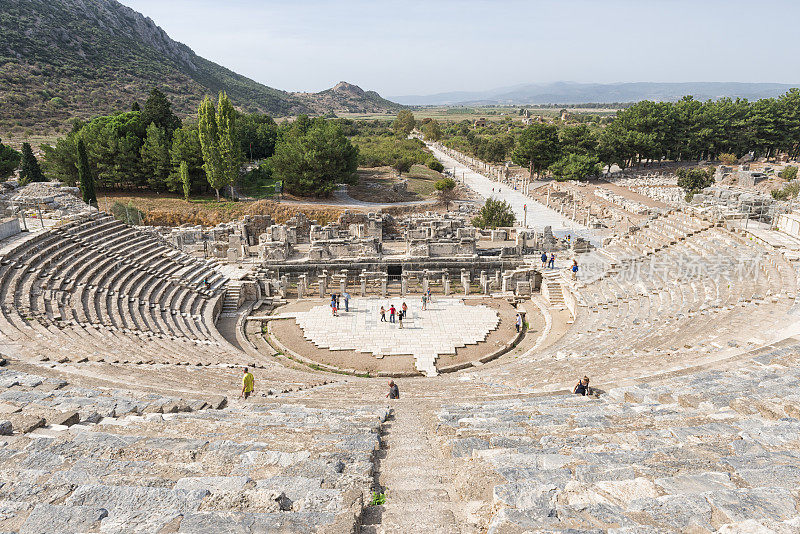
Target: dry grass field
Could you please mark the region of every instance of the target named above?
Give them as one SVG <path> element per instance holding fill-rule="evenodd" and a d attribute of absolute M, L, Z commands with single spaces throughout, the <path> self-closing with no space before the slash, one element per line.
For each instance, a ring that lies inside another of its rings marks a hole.
<path fill-rule="evenodd" d="M 282 203 L 270 200 L 262 200 L 251 202 L 234 202 L 226 201 L 218 202 L 212 198 L 191 199 L 187 202 L 181 196 L 164 194 L 115 192 L 109 193 L 100 193 L 98 197 L 101 209 L 107 210 L 115 201 L 137 209 L 143 213 L 143 223 L 148 225 L 179 226 L 184 224 L 213 226 L 225 222 L 241 218 L 246 215 L 270 215 L 278 223 L 282 223 L 300 212 L 323 225 L 336 220 L 345 208 L 312 204 Z"/>

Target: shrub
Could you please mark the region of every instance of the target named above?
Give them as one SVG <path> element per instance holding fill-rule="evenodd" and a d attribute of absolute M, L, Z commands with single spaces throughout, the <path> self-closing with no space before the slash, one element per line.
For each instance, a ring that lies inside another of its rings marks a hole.
<path fill-rule="evenodd" d="M 788 181 L 794 180 L 797 176 L 798 168 L 794 166 L 787 166 L 778 173 L 778 176 Z"/>
<path fill-rule="evenodd" d="M 796 182 L 791 182 L 793 183 L 788 184 L 783 188 L 779 190 L 775 190 L 771 192 L 772 197 L 777 200 L 786 200 L 792 198 L 796 198 L 800 190 L 800 183 Z"/>
<path fill-rule="evenodd" d="M 380 506 L 386 504 L 386 497 L 385 493 L 372 492 L 372 497 L 370 502 L 370 506 Z"/>
<path fill-rule="evenodd" d="M 432 158 L 428 160 L 427 164 L 428 168 L 437 172 L 441 172 L 445 169 L 444 168 L 443 164 L 437 160 Z"/>
<path fill-rule="evenodd" d="M 678 178 L 677 185 L 683 189 L 688 194 L 693 194 L 698 192 L 707 187 L 711 186 L 714 182 L 713 173 L 710 169 L 708 170 L 700 168 L 681 168 L 676 171 Z"/>
<path fill-rule="evenodd" d="M 492 228 L 513 226 L 515 219 L 512 207 L 508 202 L 489 198 L 481 209 L 479 215 L 472 220 L 472 224 L 477 227 L 484 228 Z"/>
<path fill-rule="evenodd" d="M 719 159 L 723 164 L 727 165 L 731 165 L 735 164 L 738 160 L 738 159 L 735 154 L 729 153 L 723 153 L 719 155 Z"/>
<path fill-rule="evenodd" d="M 136 208 L 130 204 L 126 205 L 120 202 L 114 202 L 110 210 L 112 216 L 116 219 L 128 225 L 141 225 L 145 219 L 143 212 Z"/>

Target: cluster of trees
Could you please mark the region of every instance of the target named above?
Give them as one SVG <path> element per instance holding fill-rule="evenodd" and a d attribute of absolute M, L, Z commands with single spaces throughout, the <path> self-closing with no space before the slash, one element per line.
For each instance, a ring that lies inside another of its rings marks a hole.
<path fill-rule="evenodd" d="M 301 196 L 326 196 L 333 192 L 339 183 L 353 183 L 356 178 L 359 151 L 345 136 L 340 125 L 336 122 L 319 118 L 311 120 L 302 115 L 290 128 L 282 132 L 271 165 L 275 177 L 282 181 L 285 190 Z"/>
<path fill-rule="evenodd" d="M 225 150 L 229 178 L 238 174 L 238 166 L 244 153 L 259 157 L 270 157 L 274 151 L 278 127 L 270 116 L 257 114 L 245 115 L 235 111 L 224 93 L 220 95 L 219 106 L 222 111 L 223 127 L 219 128 L 215 109 L 213 120 L 209 123 L 209 98 L 202 102 L 197 123 L 188 121 L 184 124 L 172 111 L 170 103 L 161 91 L 153 88 L 143 108 L 134 102 L 132 111 L 95 118 L 88 122 L 76 121 L 70 133 L 52 146 L 44 145 L 45 167 L 49 175 L 71 186 L 78 184 L 78 143 L 81 139 L 86 147 L 90 171 L 95 178 L 99 187 L 110 189 L 140 189 L 177 192 L 186 190 L 187 178 L 190 191 L 208 190 L 211 178 L 220 189 L 220 168 L 216 163 L 217 157 L 211 155 L 216 150 Z M 211 151 L 204 152 L 201 140 L 201 121 L 207 128 L 204 133 L 217 137 L 205 139 Z M 205 172 L 210 161 L 211 174 Z M 222 132 L 224 140 L 220 140 L 218 129 Z M 182 163 L 185 168 L 185 172 L 181 172 Z M 235 165 L 235 174 L 230 168 Z"/>
<path fill-rule="evenodd" d="M 505 161 L 515 144 L 515 136 L 521 132 L 522 128 L 514 128 L 510 120 L 499 123 L 491 123 L 485 127 L 477 130 L 473 129 L 469 121 L 461 121 L 443 129 L 444 145 L 487 162 L 496 163 Z"/>
<path fill-rule="evenodd" d="M 435 158 L 426 150 L 423 142 L 417 139 L 410 139 L 402 137 L 382 135 L 384 136 L 366 137 L 360 136 L 353 139 L 359 149 L 359 165 L 363 167 L 373 167 L 390 166 L 402 176 L 402 172 L 408 172 L 414 164 L 433 164 Z"/>
<path fill-rule="evenodd" d="M 90 174 L 95 178 L 98 187 L 113 189 L 146 189 L 158 191 L 177 191 L 181 187 L 179 171 L 180 162 L 186 161 L 196 181 L 195 187 L 206 187 L 202 156 L 196 125 L 184 124 L 172 111 L 170 103 L 158 89 L 153 89 L 143 108 L 134 102 L 132 111 L 106 116 L 97 117 L 87 122 L 75 121 L 70 133 L 57 141 L 56 145 L 43 145 L 45 157 L 44 165 L 48 175 L 72 187 L 79 183 L 79 165 L 78 144 L 84 144 Z"/>
<path fill-rule="evenodd" d="M 19 185 L 24 186 L 31 182 L 39 182 L 46 181 L 46 177 L 42 171 L 38 161 L 33 152 L 31 145 L 27 142 L 23 143 L 21 152 L 15 150 L 3 144 L 0 139 L 0 181 L 4 180 L 11 176 L 15 170 L 20 169 L 19 181 Z"/>
<path fill-rule="evenodd" d="M 737 158 L 752 152 L 755 157 L 772 157 L 783 151 L 794 157 L 800 156 L 800 90 L 793 89 L 780 97 L 749 102 L 743 99 L 723 98 L 715 101 L 699 102 L 688 96 L 677 102 L 639 102 L 618 113 L 616 118 L 600 135 L 600 151 L 604 161 L 625 167 L 644 161 L 672 160 L 679 161 L 715 160 L 723 154 L 734 154 Z"/>
<path fill-rule="evenodd" d="M 222 190 L 237 181 L 244 158 L 267 161 L 258 174 L 261 178 L 270 178 L 273 174 L 283 180 L 285 190 L 294 194 L 319 196 L 329 194 L 335 181 L 346 181 L 354 176 L 358 151 L 344 135 L 341 127 L 335 122 L 301 116 L 292 123 L 285 122 L 280 126 L 268 115 L 239 113 L 233 106 L 225 93 L 221 93 L 216 104 L 207 96 L 199 106 L 197 121 L 182 122 L 172 111 L 170 103 L 158 89 L 153 89 L 143 107 L 134 104 L 131 111 L 97 118 L 87 122 L 76 121 L 71 132 L 52 146 L 44 146 L 46 171 L 53 177 L 71 186 L 81 184 L 80 143 L 84 145 L 88 171 L 86 178 L 94 177 L 97 187 L 109 189 L 137 189 L 178 192 L 188 199 L 191 192 L 214 190 L 218 199 Z"/>
<path fill-rule="evenodd" d="M 532 175 L 547 172 L 553 173 L 557 180 L 581 179 L 599 173 L 601 169 L 598 154 L 599 147 L 596 133 L 584 124 L 559 127 L 553 124 L 535 123 L 524 130 L 517 140 L 510 158 L 517 164 L 528 168 Z"/>
<path fill-rule="evenodd" d="M 444 144 L 489 162 L 500 162 L 508 158 L 535 174 L 552 173 L 558 179 L 578 179 L 595 174 L 605 165 L 615 164 L 622 168 L 663 160 L 682 161 L 717 160 L 731 164 L 750 152 L 756 157 L 773 157 L 781 151 L 795 158 L 800 156 L 800 90 L 792 89 L 781 97 L 753 101 L 726 98 L 703 102 L 686 97 L 676 102 L 643 101 L 628 105 L 614 117 L 597 121 L 568 124 L 561 123 L 547 124 L 538 123 L 522 128 L 506 123 L 499 123 L 475 130 L 467 120 L 443 128 Z"/>

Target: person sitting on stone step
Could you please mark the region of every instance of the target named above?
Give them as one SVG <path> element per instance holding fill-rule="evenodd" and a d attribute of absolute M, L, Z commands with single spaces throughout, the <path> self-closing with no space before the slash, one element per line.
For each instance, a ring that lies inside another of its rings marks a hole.
<path fill-rule="evenodd" d="M 589 386 L 589 380 L 588 376 L 584 376 L 583 378 L 579 380 L 574 389 L 573 392 L 575 394 L 584 396 L 591 395 L 591 389 Z"/>
<path fill-rule="evenodd" d="M 400 398 L 399 389 L 397 385 L 395 384 L 393 380 L 389 380 L 389 391 L 386 396 L 387 398 L 394 399 L 398 399 Z"/>

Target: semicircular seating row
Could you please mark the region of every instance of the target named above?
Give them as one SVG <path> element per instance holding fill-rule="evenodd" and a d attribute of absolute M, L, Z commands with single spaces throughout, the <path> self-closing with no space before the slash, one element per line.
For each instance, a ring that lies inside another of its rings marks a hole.
<path fill-rule="evenodd" d="M 737 234 L 680 213 L 654 220 L 637 232 L 616 240 L 601 251 L 604 256 L 613 258 L 599 276 L 581 281 L 574 286 L 579 305 L 575 324 L 571 332 L 551 348 L 571 356 L 590 351 L 613 355 L 634 352 L 659 357 L 678 352 L 702 355 L 738 347 L 751 348 L 766 343 L 769 332 L 790 321 L 787 314 L 794 305 L 797 295 L 797 274 L 791 263 L 781 254 Z"/>
<path fill-rule="evenodd" d="M 123 362 L 208 364 L 230 359 L 238 353 L 216 331 L 210 319 L 210 307 L 227 279 L 209 262 L 193 258 L 169 246 L 158 237 L 123 224 L 106 215 L 70 222 L 22 240 L 0 257 L 0 340 L 14 344 L 24 356 L 60 359 Z"/>

